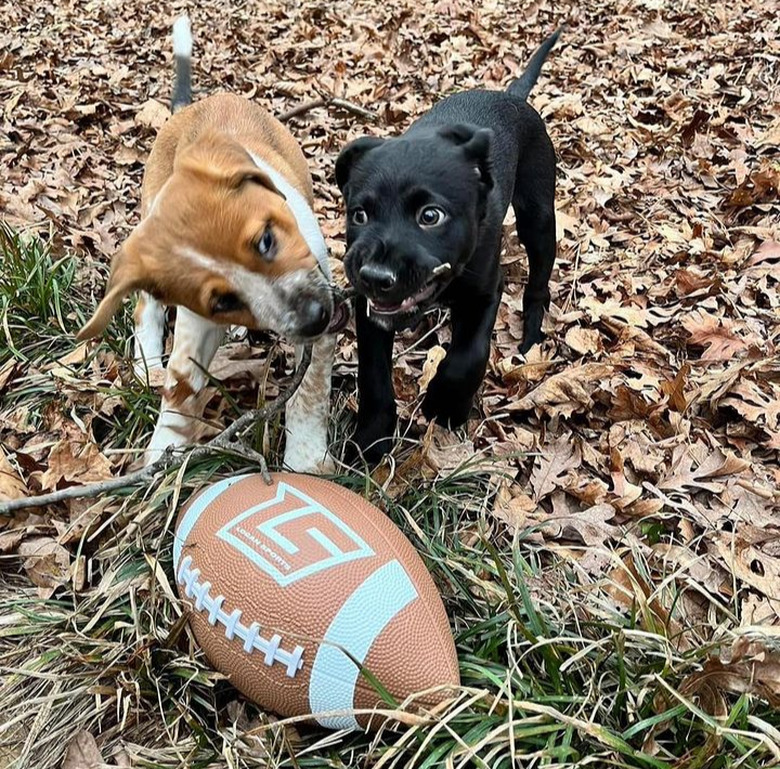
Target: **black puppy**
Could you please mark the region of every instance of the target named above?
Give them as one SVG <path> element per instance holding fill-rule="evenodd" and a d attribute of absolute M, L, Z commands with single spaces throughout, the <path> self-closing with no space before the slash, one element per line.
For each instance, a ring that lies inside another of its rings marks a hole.
<path fill-rule="evenodd" d="M 559 33 L 560 29 L 546 40 L 534 54 L 525 72 L 505 92 L 478 90 L 456 94 L 438 103 L 398 139 L 363 137 L 346 146 L 336 162 L 336 178 L 347 205 L 346 275 L 357 291 L 356 312 L 359 370 L 359 411 L 355 441 L 370 463 L 389 451 L 397 417 L 392 380 L 391 354 L 395 330 L 415 326 L 434 302 L 451 306 L 452 342 L 423 400 L 423 414 L 452 427 L 465 422 L 485 373 L 495 319 L 504 283 L 499 261 L 503 222 L 510 202 L 515 210 L 518 236 L 529 256 L 529 279 L 524 295 L 524 339 L 519 351 L 525 352 L 542 339 L 541 323 L 550 298 L 548 285 L 556 253 L 554 198 L 555 182 L 555 153 L 540 116 L 525 102 Z"/>

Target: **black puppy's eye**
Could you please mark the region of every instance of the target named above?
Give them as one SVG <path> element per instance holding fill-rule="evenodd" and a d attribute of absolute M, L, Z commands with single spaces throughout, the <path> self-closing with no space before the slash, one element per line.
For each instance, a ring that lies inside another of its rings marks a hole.
<path fill-rule="evenodd" d="M 353 225 L 360 226 L 365 225 L 368 221 L 368 215 L 366 211 L 361 208 L 357 208 L 352 212 L 351 217 L 351 221 Z"/>
<path fill-rule="evenodd" d="M 447 218 L 446 212 L 438 206 L 425 206 L 418 211 L 417 218 L 417 223 L 424 228 L 430 228 L 438 226 L 444 223 Z"/>
<path fill-rule="evenodd" d="M 235 293 L 230 292 L 213 296 L 211 302 L 211 310 L 213 314 L 221 314 L 239 311 L 245 309 L 245 304 Z"/>
<path fill-rule="evenodd" d="M 267 227 L 257 244 L 257 249 L 261 256 L 267 261 L 272 261 L 275 255 L 275 239 L 272 231 L 270 227 Z"/>

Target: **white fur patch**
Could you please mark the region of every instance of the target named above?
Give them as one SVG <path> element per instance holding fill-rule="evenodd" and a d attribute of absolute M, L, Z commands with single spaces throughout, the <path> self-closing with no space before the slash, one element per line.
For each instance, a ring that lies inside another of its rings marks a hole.
<path fill-rule="evenodd" d="M 328 260 L 328 251 L 327 246 L 315 216 L 304 196 L 278 171 L 262 159 L 253 153 L 249 152 L 252 159 L 259 168 L 266 173 L 277 188 L 285 197 L 287 203 L 297 222 L 298 229 L 328 280 L 332 279 Z"/>
<path fill-rule="evenodd" d="M 206 371 L 222 339 L 224 328 L 184 308 L 179 306 L 174 335 L 174 344 L 166 374 L 165 390 L 172 390 L 183 380 L 194 393 L 182 404 L 173 404 L 167 395 L 163 396 L 160 415 L 152 439 L 145 455 L 146 464 L 156 461 L 166 448 L 186 445 L 193 442 L 193 431 L 200 417 L 197 399 L 206 382 Z"/>
<path fill-rule="evenodd" d="M 165 308 L 149 294 L 144 293 L 141 300 L 142 304 L 142 309 L 136 321 L 134 335 L 134 359 L 133 364 L 136 375 L 144 379 L 149 370 L 162 368 L 163 342 L 165 319 Z"/>
<path fill-rule="evenodd" d="M 313 346 L 311 363 L 299 388 L 287 404 L 285 424 L 286 430 L 286 442 L 283 466 L 295 472 L 321 474 L 335 471 L 335 464 L 328 451 L 328 419 L 331 389 L 331 375 L 335 346 L 335 336 L 325 336 L 317 340 Z"/>
<path fill-rule="evenodd" d="M 192 54 L 192 43 L 191 26 L 189 17 L 185 15 L 178 18 L 173 25 L 173 48 L 175 56 L 190 58 Z"/>

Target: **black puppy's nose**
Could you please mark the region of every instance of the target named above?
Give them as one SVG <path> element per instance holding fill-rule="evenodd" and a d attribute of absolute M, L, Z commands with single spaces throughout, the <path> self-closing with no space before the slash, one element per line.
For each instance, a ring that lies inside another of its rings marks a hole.
<path fill-rule="evenodd" d="M 359 271 L 360 280 L 369 288 L 381 292 L 389 292 L 394 288 L 397 282 L 397 276 L 395 272 L 386 266 L 373 264 L 368 264 L 362 265 Z"/>
<path fill-rule="evenodd" d="M 303 300 L 300 304 L 298 310 L 299 324 L 299 332 L 302 336 L 311 337 L 321 334 L 326 329 L 330 319 L 328 311 L 322 302 L 316 299 L 310 298 Z"/>

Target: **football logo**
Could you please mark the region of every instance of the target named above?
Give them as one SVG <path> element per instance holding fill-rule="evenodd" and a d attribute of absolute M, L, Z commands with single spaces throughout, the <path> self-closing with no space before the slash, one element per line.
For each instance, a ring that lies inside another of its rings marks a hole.
<path fill-rule="evenodd" d="M 373 556 L 374 552 L 360 536 L 329 510 L 299 490 L 282 481 L 278 486 L 275 498 L 252 507 L 235 517 L 218 532 L 217 536 L 240 552 L 281 586 L 285 586 L 311 575 L 348 562 Z M 274 517 L 267 519 L 268 512 L 274 512 Z"/>

